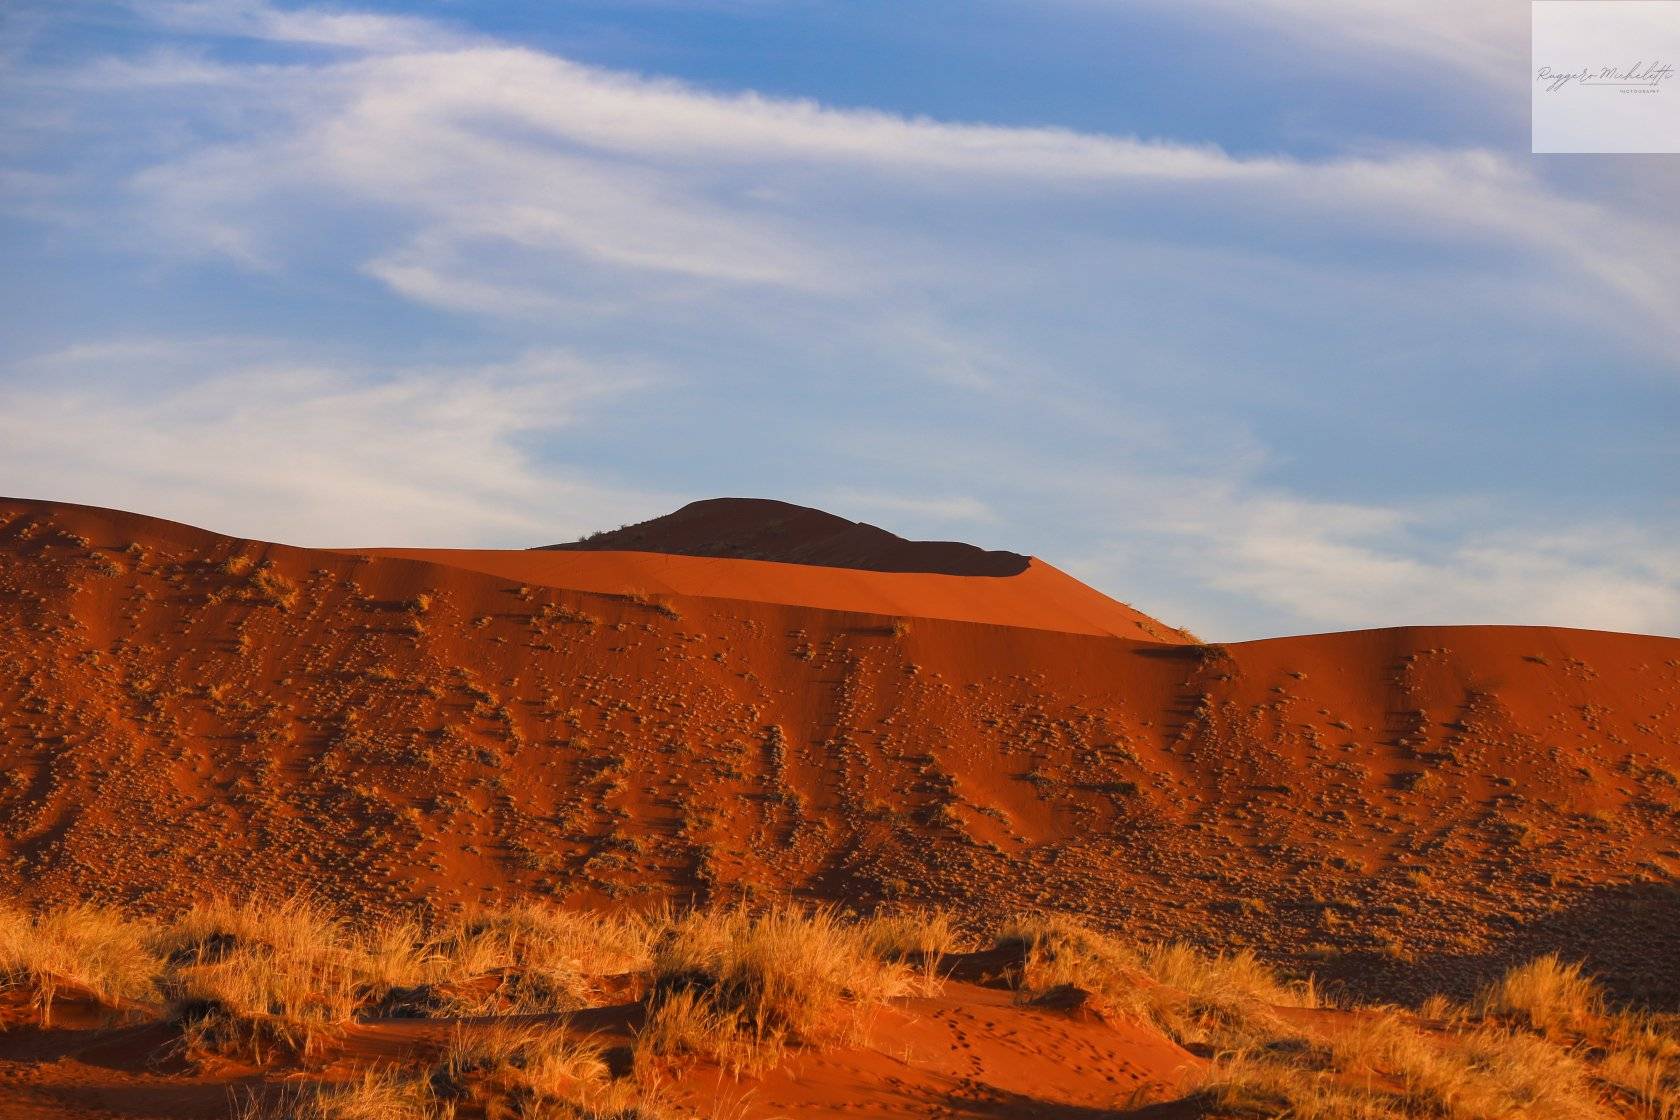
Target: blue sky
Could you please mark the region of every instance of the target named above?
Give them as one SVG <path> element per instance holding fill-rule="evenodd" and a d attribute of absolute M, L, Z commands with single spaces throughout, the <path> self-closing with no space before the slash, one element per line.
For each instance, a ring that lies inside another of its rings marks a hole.
<path fill-rule="evenodd" d="M 982 0 L 893 3 L 757 0 L 300 5 L 251 2 L 25 3 L 0 14 L 0 290 L 0 491 L 128 508 L 289 543 L 526 546 L 656 514 L 697 497 L 744 493 L 807 502 L 903 532 L 1033 552 L 1170 621 L 1221 639 L 1417 622 L 1534 622 L 1680 634 L 1680 157 L 1531 157 L 1527 152 L 1527 4 L 1423 0 Z"/>

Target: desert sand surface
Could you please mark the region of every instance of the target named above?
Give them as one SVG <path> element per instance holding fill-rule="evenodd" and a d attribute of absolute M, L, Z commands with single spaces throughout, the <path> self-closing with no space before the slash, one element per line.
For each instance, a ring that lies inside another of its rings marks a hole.
<path fill-rule="evenodd" d="M 1221 644 L 1198 642 L 1026 556 L 915 541 L 775 503 L 716 502 L 564 548 L 503 551 L 289 548 L 93 507 L 0 498 L 0 889 L 13 902 L 0 1051 L 0 1117 L 168 1117 L 246 1115 L 340 1115 L 277 1102 L 286 1086 L 348 1086 L 367 1071 L 444 1061 L 483 1032 L 564 1024 L 603 1055 L 571 1103 L 532 1104 L 527 1060 L 454 1059 L 449 1104 L 462 1116 L 1656 1116 L 1680 1069 L 1666 1020 L 1680 1001 L 1680 639 L 1555 628 L 1424 626 Z M 566 1000 L 495 1002 L 536 968 L 521 957 L 453 982 L 484 989 L 472 1013 L 392 1008 L 393 972 L 361 963 L 341 1007 L 296 1038 L 208 1032 L 182 1010 L 184 977 L 261 938 L 158 932 L 216 894 L 240 901 L 304 898 L 353 927 L 400 921 L 441 960 L 464 944 L 414 932 L 520 910 L 649 924 L 637 946 L 602 964 L 599 931 L 585 935 Z M 679 968 L 667 958 L 700 935 L 664 913 L 756 914 L 823 905 L 855 924 L 913 911 L 917 936 L 851 933 L 877 947 L 830 1002 L 869 1020 L 844 1030 L 771 1024 L 776 1046 L 742 1053 L 661 1042 L 682 999 L 738 1000 L 718 945 L 758 945 L 743 927 Z M 85 902 L 141 924 L 100 944 L 177 944 L 123 994 L 95 974 L 28 964 L 50 917 Z M 1549 953 L 1584 966 L 1596 995 L 1547 972 L 1545 1008 L 1497 988 L 1507 970 Z M 1286 1054 L 1319 1095 L 1316 1113 L 1270 1081 Z M 1465 1057 L 1451 1094 L 1416 1068 L 1424 1052 Z M 623 1105 L 630 1070 L 657 1070 L 659 1104 Z M 1196 966 L 1142 947 L 1172 943 L 1195 953 Z M 1545 1091 L 1510 1070 L 1562 1078 Z M 1392 1096 L 1411 1111 L 1371 1111 Z"/>
<path fill-rule="evenodd" d="M 412 549 L 355 549 L 352 554 L 411 560 L 474 571 L 529 585 L 618 595 L 699 597 L 809 607 L 850 613 L 928 618 L 1156 641 L 1185 642 L 1186 635 L 1099 593 L 1049 565 L 1033 558 L 1020 573 L 1006 576 L 968 576 L 931 573 L 880 572 L 763 561 L 672 555 L 653 552 Z"/>

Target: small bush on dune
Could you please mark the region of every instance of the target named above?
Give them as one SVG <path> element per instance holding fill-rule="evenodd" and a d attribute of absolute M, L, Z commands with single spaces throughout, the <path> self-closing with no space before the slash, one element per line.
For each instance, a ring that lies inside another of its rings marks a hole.
<path fill-rule="evenodd" d="M 486 976 L 501 977 L 501 983 L 475 1000 L 465 996 L 456 998 L 459 1011 L 505 1010 L 526 1013 L 566 1011 L 589 1005 L 591 979 L 645 970 L 650 964 L 650 942 L 658 919 L 583 914 L 541 904 L 520 904 L 504 910 L 478 912 L 463 918 L 441 932 L 433 942 L 432 982 L 461 985 Z"/>
<path fill-rule="evenodd" d="M 491 1116 L 533 1116 L 566 1103 L 582 1104 L 612 1094 L 609 1071 L 597 1045 L 572 1040 L 561 1028 L 500 1028 L 468 1034 L 456 1031 L 442 1061 L 431 1074 L 431 1089 L 443 1102 L 470 1101 Z"/>
<path fill-rule="evenodd" d="M 1181 944 L 1139 947 L 1128 946 L 1061 916 L 1023 916 L 1006 924 L 996 939 L 999 948 L 1020 948 L 1023 957 L 1018 986 L 1029 995 L 1042 996 L 1063 988 L 1077 988 L 1096 996 L 1107 1010 L 1155 1024 L 1180 1043 L 1207 1042 L 1223 1048 L 1241 1048 L 1261 1038 L 1288 1034 L 1272 1006 L 1316 1006 L 1312 984 L 1294 985 L 1281 981 L 1250 952 L 1208 955 Z"/>
<path fill-rule="evenodd" d="M 438 1101 L 431 1090 L 429 1081 L 386 1068 L 368 1070 L 359 1078 L 351 1082 L 290 1091 L 264 1099 L 251 1094 L 233 1109 L 234 1120 L 453 1120 L 454 1108 Z"/>
<path fill-rule="evenodd" d="M 658 1052 L 656 1039 L 683 1040 L 683 1048 L 733 1062 L 745 1047 L 761 1057 L 773 1054 L 781 1045 L 856 1041 L 861 1035 L 869 1008 L 910 989 L 910 972 L 903 963 L 883 960 L 873 952 L 864 928 L 842 921 L 830 910 L 805 911 L 780 907 L 755 916 L 743 911 L 689 914 L 671 924 L 656 945 L 653 962 L 654 990 L 650 998 L 648 1048 Z M 704 1047 L 692 1043 L 698 1022 L 724 1028 L 716 1046 Z"/>
<path fill-rule="evenodd" d="M 1580 963 L 1564 964 L 1555 953 L 1540 957 L 1513 968 L 1479 994 L 1474 1009 L 1481 1015 L 1508 1018 L 1523 1026 L 1540 1031 L 1580 1031 L 1597 1022 L 1603 1014 L 1603 1000 L 1594 983 L 1583 975 Z"/>
<path fill-rule="evenodd" d="M 147 945 L 147 927 L 112 912 L 87 905 L 33 916 L 15 908 L 0 908 L 0 987 L 26 986 L 31 988 L 43 1016 L 49 1016 L 53 999 L 61 985 L 74 985 L 111 1004 L 123 1000 L 145 1001 L 157 998 L 154 982 L 161 964 Z"/>
<path fill-rule="evenodd" d="M 322 1032 L 349 1020 L 357 1005 L 359 955 L 347 931 L 320 907 L 295 898 L 281 903 L 233 905 L 219 900 L 193 909 L 157 934 L 156 947 L 169 963 L 161 983 L 189 1049 L 247 1052 L 260 1057 L 265 1050 L 284 1049 L 308 1054 Z"/>
<path fill-rule="evenodd" d="M 915 970 L 921 995 L 934 995 L 940 988 L 939 966 L 943 957 L 955 949 L 957 937 L 951 915 L 939 910 L 911 910 L 900 913 L 879 915 L 865 923 L 864 934 L 870 952 L 878 959 L 903 963 Z"/>

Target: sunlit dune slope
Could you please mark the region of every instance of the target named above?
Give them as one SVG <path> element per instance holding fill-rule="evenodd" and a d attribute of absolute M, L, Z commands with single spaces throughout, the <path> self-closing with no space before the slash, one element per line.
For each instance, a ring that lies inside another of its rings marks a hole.
<path fill-rule="evenodd" d="M 1151 641 L 1185 641 L 1184 634 L 1106 596 L 1035 558 L 1018 575 L 972 576 L 914 572 L 882 572 L 801 564 L 635 552 L 526 550 L 361 549 L 364 554 L 423 561 L 481 572 L 526 584 L 611 594 L 700 596 L 875 614 L 957 620 L 1077 633 L 1119 636 Z"/>
<path fill-rule="evenodd" d="M 1530 627 L 1419 627 L 1219 645 L 1171 644 L 1033 628 L 678 593 L 601 594 L 417 559 L 288 548 L 85 507 L 5 500 L 0 518 L 0 891 L 32 902 L 90 897 L 157 909 L 217 889 L 311 890 L 349 907 L 452 906 L 529 893 L 580 905 L 645 905 L 669 898 L 721 901 L 779 890 L 861 906 L 909 896 L 997 914 L 1022 905 L 1067 909 L 1131 936 L 1246 945 L 1388 999 L 1400 986 L 1455 991 L 1517 957 L 1556 947 L 1652 994 L 1680 995 L 1672 960 L 1680 947 L 1680 640 Z"/>

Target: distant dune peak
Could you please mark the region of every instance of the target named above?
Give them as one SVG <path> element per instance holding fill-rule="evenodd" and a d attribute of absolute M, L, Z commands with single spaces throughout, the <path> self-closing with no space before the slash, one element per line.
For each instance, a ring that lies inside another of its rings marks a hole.
<path fill-rule="evenodd" d="M 865 522 L 854 522 L 822 510 L 770 499 L 725 497 L 692 502 L 667 515 L 567 543 L 543 546 L 550 550 L 659 552 L 679 555 L 758 560 L 873 571 L 982 576 L 1014 576 L 1027 570 L 1030 557 L 1007 551 L 987 550 L 961 542 L 909 540 Z"/>

